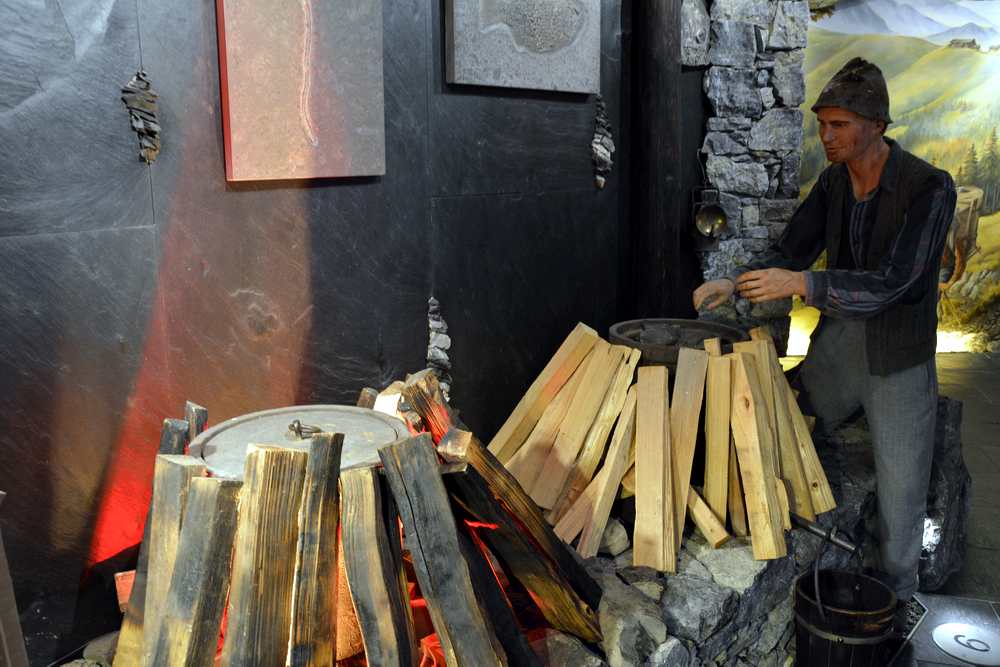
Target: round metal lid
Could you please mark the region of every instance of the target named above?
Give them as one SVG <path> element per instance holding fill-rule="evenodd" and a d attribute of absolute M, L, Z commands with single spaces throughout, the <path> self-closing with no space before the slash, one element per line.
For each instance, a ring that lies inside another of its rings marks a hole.
<path fill-rule="evenodd" d="M 932 637 L 936 645 L 948 655 L 971 664 L 981 666 L 1000 666 L 1000 634 L 993 630 L 965 623 L 947 623 L 938 626 L 933 630 Z"/>
<path fill-rule="evenodd" d="M 247 445 L 252 444 L 274 445 L 305 450 L 310 440 L 301 439 L 288 428 L 297 419 L 304 425 L 317 427 L 322 431 L 344 434 L 341 469 L 379 464 L 378 448 L 409 435 L 407 428 L 401 420 L 366 408 L 336 405 L 310 405 L 280 408 L 248 414 L 225 421 L 205 431 L 192 442 L 189 448 L 190 455 L 202 457 L 212 474 L 220 477 L 242 479 Z"/>

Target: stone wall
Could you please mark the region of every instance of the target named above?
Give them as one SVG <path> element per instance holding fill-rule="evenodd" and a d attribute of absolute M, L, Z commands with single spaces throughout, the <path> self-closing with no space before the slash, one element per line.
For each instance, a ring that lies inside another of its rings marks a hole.
<path fill-rule="evenodd" d="M 722 277 L 763 251 L 782 233 L 798 203 L 803 116 L 799 107 L 804 101 L 805 90 L 803 68 L 810 7 L 805 0 L 714 0 L 707 9 L 703 0 L 684 0 L 682 7 L 682 61 L 685 66 L 705 68 L 704 89 L 714 115 L 708 120 L 702 148 L 708 182 L 720 191 L 720 203 L 728 218 L 728 229 L 716 243 L 701 252 L 701 264 L 705 280 Z M 784 321 L 774 332 L 784 337 L 791 300 L 755 306 L 737 298 L 736 303 L 712 315 L 746 325 Z"/>

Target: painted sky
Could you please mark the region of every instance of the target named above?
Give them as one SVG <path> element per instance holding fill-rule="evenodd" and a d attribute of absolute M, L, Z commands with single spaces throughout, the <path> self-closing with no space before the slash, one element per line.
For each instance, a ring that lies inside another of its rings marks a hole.
<path fill-rule="evenodd" d="M 815 27 L 834 32 L 849 34 L 876 34 L 918 37 L 933 43 L 944 45 L 954 39 L 975 39 L 984 49 L 1000 44 L 1000 0 L 841 0 L 832 15 L 814 23 Z"/>

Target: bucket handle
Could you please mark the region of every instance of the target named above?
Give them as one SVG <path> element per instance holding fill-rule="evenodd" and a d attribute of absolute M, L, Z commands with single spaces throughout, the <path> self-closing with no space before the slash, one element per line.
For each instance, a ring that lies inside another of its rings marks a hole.
<path fill-rule="evenodd" d="M 820 617 L 824 622 L 827 620 L 823 603 L 821 597 L 819 577 L 820 566 L 820 562 L 826 550 L 827 545 L 834 542 L 833 537 L 836 531 L 836 526 L 832 525 L 825 532 L 824 536 L 814 561 L 813 568 L 813 575 L 814 593 Z M 858 572 L 863 568 L 863 559 L 861 556 L 861 547 L 857 546 L 851 553 L 850 560 L 857 558 L 857 566 Z"/>

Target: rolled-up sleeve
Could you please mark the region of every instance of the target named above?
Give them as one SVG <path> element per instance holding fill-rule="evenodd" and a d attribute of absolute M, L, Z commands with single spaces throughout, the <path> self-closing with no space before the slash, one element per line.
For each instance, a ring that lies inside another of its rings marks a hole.
<path fill-rule="evenodd" d="M 817 308 L 826 315 L 846 319 L 856 319 L 872 317 L 899 301 L 916 301 L 923 297 L 932 284 L 925 277 L 941 255 L 954 212 L 957 195 L 953 181 L 947 174 L 939 173 L 930 178 L 915 190 L 918 194 L 910 205 L 905 220 L 890 249 L 876 270 L 827 270 L 806 273 L 807 296 L 806 303 Z"/>

